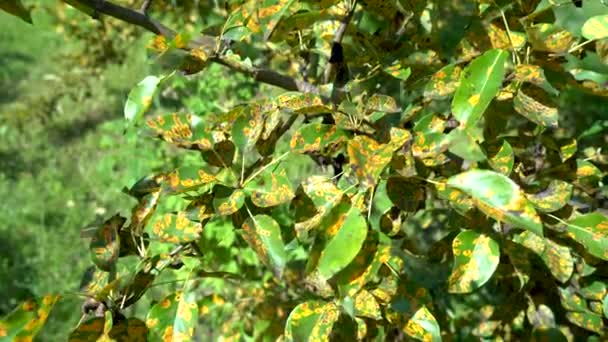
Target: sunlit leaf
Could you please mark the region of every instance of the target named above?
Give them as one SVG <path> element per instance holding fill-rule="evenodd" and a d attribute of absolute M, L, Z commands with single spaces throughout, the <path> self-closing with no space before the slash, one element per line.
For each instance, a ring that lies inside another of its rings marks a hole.
<path fill-rule="evenodd" d="M 391 160 L 394 149 L 392 146 L 380 144 L 374 140 L 366 136 L 360 135 L 350 140 L 347 147 L 349 162 L 361 185 L 366 188 L 375 186 L 380 174 Z"/>
<path fill-rule="evenodd" d="M 579 243 L 592 255 L 604 260 L 608 260 L 608 218 L 599 213 L 592 213 L 588 214 L 585 214 L 568 221 L 567 228 L 567 235 Z"/>
<path fill-rule="evenodd" d="M 222 197 L 216 196 L 213 200 L 213 204 L 218 215 L 223 216 L 231 215 L 239 210 L 243 205 L 245 201 L 246 196 L 244 191 L 240 189 L 236 189 L 230 192 L 229 196 Z"/>
<path fill-rule="evenodd" d="M 305 180 L 302 184 L 302 193 L 295 198 L 292 205 L 295 207 L 296 222 L 295 227 L 298 238 L 303 239 L 307 231 L 318 226 L 323 218 L 328 214 L 334 206 L 338 204 L 344 193 L 330 180 L 321 176 L 314 176 Z"/>
<path fill-rule="evenodd" d="M 11 312 L 0 319 L 0 338 L 3 341 L 32 341 L 45 324 L 52 309 L 61 296 L 56 295 L 47 295 L 38 300 L 28 300 L 22 303 Z"/>
<path fill-rule="evenodd" d="M 604 38 L 608 37 L 608 15 L 599 15 L 590 18 L 585 22 L 581 29 L 582 36 L 590 40 L 595 40 Z"/>
<path fill-rule="evenodd" d="M 608 295 L 607 284 L 603 280 L 599 279 L 593 279 L 588 280 L 584 280 L 581 284 L 580 294 L 587 299 L 600 301 L 604 298 L 607 293 Z"/>
<path fill-rule="evenodd" d="M 472 197 L 477 207 L 485 213 L 497 220 L 506 222 L 518 227 L 529 230 L 541 236 L 543 235 L 543 227 L 541 221 L 534 208 L 527 200 L 524 193 L 515 182 L 503 175 L 492 171 L 475 169 L 454 176 L 449 179 L 447 184 L 463 191 Z"/>
<path fill-rule="evenodd" d="M 513 150 L 511 146 L 507 140 L 503 140 L 501 145 L 491 145 L 487 147 L 489 159 L 488 160 L 489 165 L 496 171 L 502 174 L 507 176 L 511 173 L 514 163 L 514 154 Z"/>
<path fill-rule="evenodd" d="M 513 75 L 517 81 L 522 82 L 527 82 L 535 85 L 543 89 L 549 93 L 555 95 L 559 94 L 559 91 L 550 84 L 546 78 L 544 71 L 540 66 L 531 64 L 518 64 L 513 74 Z"/>
<path fill-rule="evenodd" d="M 286 170 L 280 166 L 275 168 L 269 168 L 267 172 L 263 173 L 262 176 L 247 185 L 246 189 L 250 194 L 252 202 L 259 207 L 269 207 L 288 202 L 295 196 L 289 179 Z"/>
<path fill-rule="evenodd" d="M 286 254 L 285 247 L 281 235 L 281 229 L 278 223 L 272 217 L 265 215 L 257 215 L 247 219 L 242 227 L 244 233 L 243 237 L 249 245 L 257 254 L 259 259 L 269 268 L 270 268 L 277 278 L 280 278 L 286 263 Z"/>
<path fill-rule="evenodd" d="M 392 113 L 397 112 L 400 110 L 394 98 L 386 95 L 374 94 L 366 101 L 366 107 L 367 111 L 372 112 L 376 111 L 381 112 L 385 112 Z"/>
<path fill-rule="evenodd" d="M 215 181 L 216 177 L 215 173 L 211 171 L 209 167 L 203 167 L 186 166 L 176 169 L 167 176 L 167 181 L 162 184 L 163 191 L 170 194 L 186 192 L 187 191 L 194 190 L 200 187 L 211 183 Z"/>
<path fill-rule="evenodd" d="M 128 123 L 131 123 L 139 121 L 150 106 L 160 83 L 164 80 L 165 76 L 155 76 L 151 75 L 146 77 L 135 86 L 129 93 L 124 109 L 124 116 Z"/>
<path fill-rule="evenodd" d="M 471 135 L 466 130 L 462 129 L 454 129 L 446 136 L 449 141 L 449 151 L 453 153 L 461 158 L 472 161 L 482 161 L 486 159 L 486 157 L 483 151 L 479 145 Z"/>
<path fill-rule="evenodd" d="M 452 243 L 452 248 L 454 256 L 454 265 L 448 281 L 449 286 L 448 288 L 451 293 L 469 293 L 482 286 L 489 280 L 495 271 L 498 265 L 500 257 L 500 252 L 498 243 L 488 236 L 471 231 L 463 231 L 456 236 Z"/>
<path fill-rule="evenodd" d="M 382 319 L 382 317 L 379 304 L 373 295 L 369 292 L 365 290 L 361 290 L 361 291 L 357 293 L 354 299 L 354 303 L 355 315 L 360 317 L 364 317 L 376 320 Z"/>
<path fill-rule="evenodd" d="M 439 324 L 429 310 L 424 306 L 422 306 L 407 323 L 403 330 L 410 337 L 420 341 L 442 341 Z"/>
<path fill-rule="evenodd" d="M 604 325 L 601 316 L 590 312 L 566 312 L 566 318 L 572 323 L 584 329 L 600 334 L 604 333 Z"/>
<path fill-rule="evenodd" d="M 340 312 L 337 306 L 333 303 L 326 303 L 318 301 L 308 301 L 299 304 L 291 312 L 286 322 L 284 335 L 286 341 L 302 342 L 307 341 L 329 341 L 329 337 L 333 327 L 334 323 L 338 320 Z"/>
<path fill-rule="evenodd" d="M 186 212 L 181 211 L 176 214 L 168 214 L 160 215 L 151 222 L 151 233 L 161 241 L 171 243 L 181 243 L 193 241 L 199 238 L 200 234 L 202 231 L 202 227 L 201 223 L 191 221 L 187 216 Z"/>
<path fill-rule="evenodd" d="M 559 151 L 560 157 L 562 162 L 564 162 L 576 154 L 577 150 L 577 146 L 578 144 L 576 139 L 570 139 L 567 143 L 559 147 Z"/>
<path fill-rule="evenodd" d="M 332 112 L 331 107 L 324 103 L 323 99 L 318 95 L 307 93 L 298 93 L 291 92 L 280 95 L 276 98 L 279 108 L 289 113 L 298 114 L 306 114 L 310 115 L 317 114 L 328 113 Z"/>
<path fill-rule="evenodd" d="M 547 23 L 540 23 L 527 28 L 529 40 L 534 50 L 558 53 L 563 53 L 567 51 L 575 41 L 576 38 L 569 32 L 555 25 Z"/>
<path fill-rule="evenodd" d="M 147 341 L 148 331 L 144 322 L 136 318 L 131 318 L 114 322 L 110 322 L 101 317 L 96 317 L 81 323 L 69 336 L 69 342 L 103 341 L 108 340 L 119 342 L 125 342 L 130 341 L 139 342 L 143 342 Z M 111 314 L 108 310 L 106 315 Z"/>
<path fill-rule="evenodd" d="M 328 279 L 346 267 L 356 256 L 362 247 L 366 237 L 368 228 L 366 221 L 361 213 L 358 209 L 347 202 L 343 201 L 331 210 L 331 212 L 322 220 L 318 229 L 320 234 L 315 241 L 314 250 L 318 251 L 318 260 L 310 260 L 310 262 L 316 262 L 316 269 L 319 275 L 324 279 Z"/>
<path fill-rule="evenodd" d="M 513 240 L 530 250 L 541 258 L 553 276 L 559 281 L 563 283 L 569 280 L 574 268 L 574 261 L 569 248 L 558 244 L 549 239 L 544 239 L 527 231 L 519 234 L 515 235 Z"/>
<path fill-rule="evenodd" d="M 120 241 L 119 232 L 126 220 L 126 219 L 118 215 L 117 214 L 103 223 L 97 230 L 90 243 L 89 250 L 90 248 L 91 257 L 96 266 L 105 271 L 110 271 L 118 259 L 120 250 Z"/>
<path fill-rule="evenodd" d="M 353 296 L 376 275 L 382 263 L 381 259 L 388 254 L 388 246 L 384 245 L 378 245 L 378 234 L 374 232 L 370 231 L 362 247 L 357 255 L 349 265 L 337 274 L 335 278 L 340 292 L 344 296 Z"/>
<path fill-rule="evenodd" d="M 406 81 L 409 77 L 411 74 L 411 68 L 407 67 L 404 67 L 399 63 L 392 65 L 383 69 L 383 71 L 396 78 L 402 81 Z"/>
<path fill-rule="evenodd" d="M 146 325 L 149 330 L 148 339 L 162 341 L 190 341 L 194 335 L 194 329 L 197 325 L 198 315 L 198 305 L 196 301 L 196 295 L 192 292 L 185 292 L 179 291 L 169 295 L 151 307 L 147 315 L 146 321 Z"/>
<path fill-rule="evenodd" d="M 468 128 L 474 126 L 480 119 L 492 100 L 498 92 L 502 83 L 505 73 L 505 69 L 504 65 L 508 57 L 508 53 L 498 49 L 488 51 L 481 56 L 472 61 L 463 72 L 452 103 L 452 111 L 455 118 L 460 122 L 462 127 Z"/>
<path fill-rule="evenodd" d="M 241 110 L 236 121 L 234 123 L 231 131 L 233 144 L 234 143 L 242 152 L 255 145 L 263 130 L 264 126 L 264 122 L 262 114 L 255 106 L 247 106 Z"/>

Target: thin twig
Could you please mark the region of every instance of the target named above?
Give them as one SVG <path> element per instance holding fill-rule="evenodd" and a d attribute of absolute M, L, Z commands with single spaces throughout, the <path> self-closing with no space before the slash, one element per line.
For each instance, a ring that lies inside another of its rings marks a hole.
<path fill-rule="evenodd" d="M 140 12 L 142 12 L 146 17 L 148 14 L 148 12 L 150 7 L 152 3 L 152 0 L 144 0 L 144 2 L 141 7 Z"/>
<path fill-rule="evenodd" d="M 327 66 L 327 69 L 325 70 L 324 81 L 325 84 L 329 83 L 331 75 L 338 65 L 339 63 L 343 63 L 343 56 L 340 56 L 341 61 L 336 62 L 332 62 L 332 57 L 335 58 L 338 56 L 333 56 L 334 52 L 338 50 L 338 46 L 341 44 L 350 22 L 353 16 L 357 4 L 357 0 L 354 1 L 346 16 L 342 19 L 340 25 L 336 31 L 333 41 L 332 46 L 332 56 L 330 56 L 330 61 Z"/>

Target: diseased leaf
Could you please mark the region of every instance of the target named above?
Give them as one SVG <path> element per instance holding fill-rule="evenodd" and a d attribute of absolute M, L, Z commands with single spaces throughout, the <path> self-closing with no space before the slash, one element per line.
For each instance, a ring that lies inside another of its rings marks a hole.
<path fill-rule="evenodd" d="M 404 67 L 399 63 L 392 65 L 383 69 L 383 71 L 392 76 L 402 81 L 406 81 L 409 77 L 411 74 L 411 68 L 409 67 Z"/>
<path fill-rule="evenodd" d="M 292 203 L 296 210 L 295 215 L 296 222 L 295 227 L 298 238 L 305 240 L 306 234 L 310 229 L 318 227 L 322 219 L 330 212 L 332 208 L 338 204 L 344 194 L 332 181 L 325 177 L 321 176 L 313 176 L 303 181 L 301 190 Z"/>
<path fill-rule="evenodd" d="M 564 162 L 576 154 L 577 150 L 577 140 L 575 139 L 570 139 L 567 143 L 559 147 L 559 151 L 560 157 L 562 162 Z"/>
<path fill-rule="evenodd" d="M 589 213 L 570 220 L 567 225 L 567 232 L 568 236 L 580 244 L 592 255 L 604 260 L 608 260 L 608 218 L 599 213 Z"/>
<path fill-rule="evenodd" d="M 359 317 L 363 317 L 378 320 L 382 319 L 380 307 L 377 301 L 373 295 L 369 292 L 365 290 L 361 290 L 361 291 L 357 293 L 354 299 L 354 303 L 355 315 Z"/>
<path fill-rule="evenodd" d="M 380 174 L 392 159 L 392 155 L 395 148 L 388 144 L 380 144 L 369 137 L 361 135 L 349 140 L 347 148 L 350 164 L 361 185 L 366 188 L 375 186 Z"/>
<path fill-rule="evenodd" d="M 378 94 L 373 94 L 366 102 L 366 110 L 369 112 L 376 112 L 374 111 L 392 113 L 397 112 L 400 110 L 394 98 L 386 95 Z"/>
<path fill-rule="evenodd" d="M 551 128 L 556 128 L 558 125 L 558 112 L 557 108 L 548 106 L 519 90 L 513 102 L 515 110 L 520 114 L 536 124 Z"/>
<path fill-rule="evenodd" d="M 583 25 L 581 29 L 582 36 L 590 40 L 595 40 L 602 39 L 608 37 L 608 15 L 598 15 L 588 19 Z"/>
<path fill-rule="evenodd" d="M 446 136 L 449 141 L 449 151 L 462 158 L 466 160 L 475 161 L 479 162 L 487 159 L 484 153 L 473 137 L 467 131 L 463 129 L 454 129 Z"/>
<path fill-rule="evenodd" d="M 468 128 L 473 127 L 480 119 L 492 100 L 498 93 L 504 77 L 505 71 L 504 65 L 508 57 L 508 53 L 498 49 L 494 49 L 486 52 L 481 56 L 472 61 L 463 72 L 460 79 L 460 83 L 457 89 L 452 102 L 452 111 L 455 118 L 461 123 L 461 127 Z"/>
<path fill-rule="evenodd" d="M 544 212 L 553 212 L 558 210 L 565 206 L 571 197 L 573 185 L 561 180 L 552 180 L 545 190 L 535 194 L 527 195 L 528 199 L 537 210 Z"/>
<path fill-rule="evenodd" d="M 448 186 L 454 187 L 466 193 L 472 197 L 477 207 L 489 216 L 497 220 L 509 223 L 517 227 L 526 229 L 531 231 L 538 235 L 543 236 L 543 225 L 533 206 L 529 203 L 524 194 L 517 184 L 507 177 L 493 171 L 474 169 L 451 177 L 447 182 Z"/>
<path fill-rule="evenodd" d="M 0 338 L 4 341 L 32 341 L 45 324 L 50 313 L 54 306 L 61 297 L 57 295 L 47 295 L 37 300 L 28 300 L 22 303 L 11 312 L 0 320 Z"/>
<path fill-rule="evenodd" d="M 286 341 L 302 342 L 307 341 L 329 341 L 329 337 L 331 333 L 334 323 L 338 320 L 340 312 L 337 306 L 333 303 L 326 303 L 319 301 L 308 301 L 299 304 L 290 313 L 285 326 L 284 336 Z"/>
<path fill-rule="evenodd" d="M 431 78 L 424 88 L 424 97 L 430 99 L 442 99 L 454 94 L 460 83 L 461 70 L 460 66 L 451 64 L 444 67 L 431 76 Z"/>
<path fill-rule="evenodd" d="M 498 265 L 500 257 L 499 244 L 488 236 L 471 231 L 463 231 L 456 236 L 452 243 L 452 248 L 454 256 L 454 265 L 448 281 L 448 290 L 452 293 L 469 293 L 484 285 L 491 277 L 495 271 Z"/>
<path fill-rule="evenodd" d="M 243 237 L 249 245 L 257 254 L 260 260 L 269 268 L 270 268 L 277 278 L 280 278 L 286 263 L 286 254 L 285 247 L 281 235 L 281 229 L 278 223 L 272 217 L 265 215 L 257 215 L 247 219 L 243 224 L 242 228 L 244 233 Z"/>
<path fill-rule="evenodd" d="M 86 321 L 81 323 L 70 335 L 68 341 L 73 342 L 102 341 L 109 340 L 119 342 L 126 342 L 130 341 L 139 342 L 143 342 L 147 341 L 148 331 L 144 322 L 136 318 L 131 318 L 112 322 L 110 311 L 106 311 L 106 319 L 99 317 L 95 317 Z"/>
<path fill-rule="evenodd" d="M 540 23 L 527 28 L 528 37 L 533 49 L 538 51 L 542 51 L 556 53 L 563 53 L 568 51 L 576 39 L 571 33 L 559 27 L 559 26 L 547 23 Z"/>
<path fill-rule="evenodd" d="M 572 323 L 584 329 L 600 334 L 604 333 L 604 325 L 601 316 L 588 311 L 586 312 L 570 312 L 566 313 L 566 318 Z"/>
<path fill-rule="evenodd" d="M 489 165 L 496 171 L 506 176 L 510 174 L 513 168 L 514 162 L 514 154 L 513 150 L 511 146 L 507 140 L 503 140 L 501 145 L 491 145 L 487 147 L 489 159 L 488 160 Z"/>
<path fill-rule="evenodd" d="M 125 218 L 119 215 L 115 215 L 103 223 L 97 230 L 90 243 L 89 250 L 90 248 L 91 257 L 96 266 L 105 271 L 111 271 L 119 256 L 120 248 L 120 241 L 119 232 L 126 220 Z"/>
<path fill-rule="evenodd" d="M 198 305 L 196 301 L 196 295 L 192 292 L 185 292 L 179 291 L 169 295 L 150 308 L 146 320 L 146 325 L 149 330 L 148 339 L 160 341 L 191 341 L 194 334 L 194 329 L 197 325 L 198 311 Z"/>
<path fill-rule="evenodd" d="M 295 197 L 290 181 L 284 168 L 280 166 L 274 169 L 270 169 L 257 179 L 247 185 L 246 189 L 250 194 L 252 202 L 259 207 L 270 207 L 289 202 Z"/>
<path fill-rule="evenodd" d="M 442 341 L 440 332 L 440 328 L 436 320 L 429 310 L 424 306 L 422 306 L 407 323 L 403 330 L 408 336 L 420 341 Z"/>
<path fill-rule="evenodd" d="M 211 171 L 209 167 L 203 167 L 186 166 L 176 169 L 167 176 L 167 181 L 162 184 L 163 192 L 170 194 L 181 193 L 199 188 L 199 187 L 213 183 L 216 179 L 216 175 Z"/>
<path fill-rule="evenodd" d="M 202 227 L 201 223 L 191 221 L 187 216 L 186 212 L 181 211 L 176 214 L 165 214 L 161 216 L 159 215 L 151 224 L 151 233 L 158 238 L 161 242 L 174 243 L 182 243 L 194 241 L 198 239 L 202 231 Z"/>
<path fill-rule="evenodd" d="M 361 249 L 365 240 L 368 228 L 365 220 L 358 208 L 345 201 L 343 201 L 331 210 L 331 211 L 321 222 L 319 226 L 319 232 L 311 253 L 318 255 L 318 258 L 310 258 L 309 261 L 318 272 L 319 276 L 324 279 L 328 279 L 343 269 L 352 262 Z"/>
<path fill-rule="evenodd" d="M 326 148 L 346 140 L 346 136 L 345 132 L 339 129 L 334 125 L 318 123 L 310 123 L 299 128 L 294 134 L 291 140 L 290 145 L 292 151 L 301 153 L 310 152 L 318 152 L 322 151 Z"/>
<path fill-rule="evenodd" d="M 215 208 L 216 213 L 220 216 L 225 216 L 230 215 L 238 211 L 242 207 L 245 202 L 245 198 L 246 196 L 244 191 L 240 189 L 234 189 L 228 196 L 222 197 L 216 196 L 213 200 L 213 204 Z"/>

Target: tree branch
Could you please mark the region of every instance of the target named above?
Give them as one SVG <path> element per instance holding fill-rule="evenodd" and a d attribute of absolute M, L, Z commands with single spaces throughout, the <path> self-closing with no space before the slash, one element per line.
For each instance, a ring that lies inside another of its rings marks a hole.
<path fill-rule="evenodd" d="M 148 16 L 148 12 L 150 7 L 152 3 L 152 0 L 144 0 L 144 2 L 141 7 L 140 12 L 146 16 Z"/>
<path fill-rule="evenodd" d="M 354 0 L 352 6 L 347 14 L 341 21 L 340 25 L 336 31 L 334 36 L 330 58 L 324 76 L 324 83 L 329 83 L 333 69 L 340 66 L 338 64 L 344 63 L 343 59 L 341 43 L 347 30 L 349 24 L 353 16 L 357 4 L 357 0 Z M 338 53 L 341 56 L 337 56 Z"/>
<path fill-rule="evenodd" d="M 91 8 L 95 8 L 98 13 L 110 16 L 120 20 L 143 28 L 155 34 L 164 36 L 168 38 L 172 38 L 177 34 L 174 30 L 149 17 L 145 13 L 151 4 L 152 0 L 146 0 L 143 5 L 141 11 L 134 10 L 130 8 L 118 5 L 106 0 L 77 0 L 82 4 Z M 308 93 L 318 93 L 318 89 L 313 85 L 305 81 L 296 79 L 268 69 L 252 68 L 248 68 L 223 56 L 211 56 L 210 61 L 218 63 L 236 71 L 252 77 L 257 81 L 275 86 L 292 91 L 298 91 Z"/>

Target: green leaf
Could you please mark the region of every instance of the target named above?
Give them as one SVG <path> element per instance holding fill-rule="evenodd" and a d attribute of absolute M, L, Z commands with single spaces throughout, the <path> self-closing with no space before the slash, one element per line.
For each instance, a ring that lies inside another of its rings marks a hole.
<path fill-rule="evenodd" d="M 337 205 L 343 196 L 343 192 L 328 178 L 321 176 L 313 176 L 303 181 L 301 191 L 296 197 L 292 203 L 296 210 L 295 214 L 296 218 L 295 229 L 299 239 L 306 240 L 306 234 L 310 229 L 318 227 L 322 219 L 330 213 L 331 209 Z"/>
<path fill-rule="evenodd" d="M 542 51 L 556 53 L 564 53 L 568 51 L 576 39 L 571 33 L 556 25 L 545 23 L 540 23 L 527 28 L 529 40 L 533 49 L 537 51 Z"/>
<path fill-rule="evenodd" d="M 558 128 L 558 112 L 557 108 L 548 106 L 542 103 L 530 96 L 526 95 L 523 91 L 519 90 L 513 102 L 515 110 L 524 117 L 537 124 L 545 127 L 554 128 Z"/>
<path fill-rule="evenodd" d="M 431 76 L 431 78 L 424 88 L 424 97 L 430 99 L 443 99 L 453 94 L 459 86 L 462 69 L 457 65 L 451 64 L 442 68 Z"/>
<path fill-rule="evenodd" d="M 318 235 L 312 250 L 320 251 L 316 267 L 319 274 L 323 279 L 328 279 L 343 269 L 352 262 L 361 249 L 365 240 L 367 233 L 367 223 L 358 208 L 345 201 L 343 201 L 330 212 L 322 221 L 319 226 L 320 235 Z M 309 260 L 314 263 L 314 260 Z"/>
<path fill-rule="evenodd" d="M 559 147 L 559 152 L 561 161 L 564 162 L 576 154 L 577 150 L 577 140 L 573 138 L 568 140 L 565 144 Z"/>
<path fill-rule="evenodd" d="M 603 310 L 605 318 L 607 318 L 608 320 L 608 293 L 604 298 L 602 302 Z"/>
<path fill-rule="evenodd" d="M 508 53 L 499 49 L 494 49 L 486 52 L 481 56 L 472 61 L 464 71 L 460 79 L 460 84 L 457 89 L 452 104 L 452 111 L 455 118 L 460 121 L 462 127 L 469 128 L 474 126 L 480 119 L 492 100 L 498 93 L 504 77 L 505 71 L 504 65 L 508 57 Z"/>
<path fill-rule="evenodd" d="M 406 81 L 409 77 L 411 74 L 411 68 L 409 67 L 405 68 L 399 63 L 392 65 L 383 69 L 383 71 L 396 78 L 402 81 Z"/>
<path fill-rule="evenodd" d="M 604 260 L 608 260 L 608 218 L 599 213 L 590 213 L 575 218 L 567 222 L 567 235 L 579 243 L 592 255 Z"/>
<path fill-rule="evenodd" d="M 561 180 L 553 179 L 545 190 L 535 194 L 527 195 L 528 200 L 540 211 L 545 212 L 553 212 L 558 210 L 565 206 L 571 197 L 573 185 Z"/>
<path fill-rule="evenodd" d="M 489 159 L 488 160 L 489 165 L 496 171 L 506 176 L 507 176 L 511 173 L 514 163 L 514 154 L 513 150 L 511 146 L 507 140 L 503 140 L 501 146 L 495 145 L 491 145 L 487 147 Z"/>
<path fill-rule="evenodd" d="M 127 220 L 119 215 L 115 215 L 98 228 L 91 240 L 89 248 L 92 260 L 96 266 L 105 271 L 111 271 L 119 256 L 120 248 L 120 242 L 119 231 Z"/>
<path fill-rule="evenodd" d="M 527 64 L 518 64 L 513 74 L 516 81 L 522 82 L 527 82 L 535 85 L 541 88 L 550 94 L 554 95 L 558 95 L 559 91 L 550 84 L 546 78 L 544 71 L 541 67 L 537 65 Z"/>
<path fill-rule="evenodd" d="M 449 151 L 462 158 L 463 159 L 478 162 L 487 159 L 483 151 L 472 136 L 468 132 L 468 131 L 461 128 L 452 130 L 447 136 L 448 141 L 449 139 Z"/>
<path fill-rule="evenodd" d="M 376 185 L 381 173 L 391 160 L 393 152 L 395 148 L 389 144 L 380 144 L 366 136 L 360 135 L 355 137 L 348 142 L 347 149 L 349 158 L 349 162 L 360 184 L 365 188 L 372 187 Z"/>
<path fill-rule="evenodd" d="M 44 325 L 53 307 L 60 298 L 58 295 L 47 295 L 39 300 L 28 300 L 24 302 L 7 315 L 0 319 L 0 339 L 3 341 L 32 341 Z"/>
<path fill-rule="evenodd" d="M 450 293 L 469 293 L 484 285 L 491 277 L 495 271 L 498 265 L 500 257 L 500 252 L 498 243 L 488 236 L 470 230 L 459 233 L 454 239 L 452 243 L 452 248 L 454 256 L 454 263 L 452 271 L 448 280 L 448 289 Z"/>
<path fill-rule="evenodd" d="M 214 126 L 203 125 L 200 117 L 191 114 L 174 113 L 167 115 L 163 115 L 146 121 L 146 130 L 152 134 L 167 142 L 182 148 L 206 151 L 212 150 L 219 141 L 216 140 L 211 129 Z"/>
<path fill-rule="evenodd" d="M 281 95 L 276 98 L 279 108 L 289 113 L 296 114 L 303 114 L 312 115 L 332 112 L 332 107 L 325 104 L 321 96 L 310 93 L 305 93 L 289 92 Z"/>
<path fill-rule="evenodd" d="M 339 129 L 334 125 L 324 124 L 316 122 L 304 125 L 295 132 L 290 142 L 291 151 L 300 153 L 313 152 L 318 152 L 322 151 L 326 148 L 346 140 L 346 135 L 344 131 Z"/>
<path fill-rule="evenodd" d="M 251 200 L 256 206 L 264 208 L 274 206 L 288 202 L 294 198 L 294 194 L 291 183 L 284 168 L 279 166 L 271 170 L 270 168 L 259 178 L 250 183 L 247 184 L 246 189 L 250 194 Z"/>
<path fill-rule="evenodd" d="M 608 15 L 599 15 L 590 18 L 582 25 L 581 31 L 582 35 L 587 39 L 592 40 L 602 39 L 608 37 Z"/>
<path fill-rule="evenodd" d="M 509 223 L 517 227 L 526 229 L 531 231 L 538 235 L 543 236 L 543 225 L 533 206 L 529 203 L 520 187 L 509 178 L 493 171 L 474 169 L 451 177 L 447 182 L 448 186 L 451 186 L 463 191 L 472 197 L 477 207 L 489 216 L 497 220 Z"/>
<path fill-rule="evenodd" d="M 581 283 L 580 294 L 585 298 L 591 300 L 595 300 L 600 301 L 604 298 L 607 293 L 608 295 L 607 287 L 606 283 L 601 279 L 591 279 L 585 278 Z"/>
<path fill-rule="evenodd" d="M 256 106 L 247 106 L 244 108 L 236 108 L 238 116 L 232 127 L 231 133 L 233 142 L 241 151 L 245 151 L 249 148 L 255 145 L 255 144 L 261 135 L 264 127 L 264 120 L 261 112 Z"/>
<path fill-rule="evenodd" d="M 187 216 L 187 212 L 179 212 L 176 214 L 166 214 L 161 216 L 159 215 L 151 224 L 151 233 L 162 242 L 173 243 L 182 243 L 194 241 L 198 239 L 202 231 L 202 227 L 201 223 L 191 221 Z"/>
<path fill-rule="evenodd" d="M 243 237 L 249 245 L 257 254 L 259 259 L 269 268 L 270 268 L 276 277 L 280 278 L 286 263 L 287 257 L 284 244 L 281 235 L 281 229 L 278 223 L 272 217 L 265 215 L 257 215 L 247 219 L 243 224 Z"/>
<path fill-rule="evenodd" d="M 198 305 L 195 299 L 195 294 L 191 292 L 185 292 L 179 291 L 169 295 L 154 305 L 149 311 L 146 320 L 146 325 L 149 330 L 148 339 L 154 341 L 191 341 L 194 334 L 194 330 L 198 322 Z"/>
<path fill-rule="evenodd" d="M 20 18 L 26 22 L 32 24 L 33 22 L 31 16 L 30 10 L 26 8 L 20 0 L 2 0 L 0 3 L 0 9 L 12 15 Z"/>
<path fill-rule="evenodd" d="M 390 96 L 379 94 L 373 94 L 366 102 L 366 108 L 367 112 L 381 112 L 394 113 L 400 111 L 395 99 Z"/>
<path fill-rule="evenodd" d="M 299 304 L 292 310 L 286 322 L 284 334 L 286 341 L 302 342 L 309 341 L 329 341 L 329 337 L 334 324 L 338 320 L 340 312 L 338 307 L 333 303 L 326 303 L 319 301 L 308 301 Z"/>
<path fill-rule="evenodd" d="M 382 264 L 381 260 L 383 256 L 388 255 L 388 246 L 378 244 L 378 233 L 374 231 L 370 231 L 362 247 L 357 255 L 349 265 L 337 274 L 335 278 L 338 285 L 339 292 L 343 297 L 348 296 L 352 297 L 371 280 L 375 277 Z"/>
<path fill-rule="evenodd" d="M 127 124 L 135 123 L 140 120 L 145 112 L 150 106 L 160 83 L 167 77 L 165 76 L 147 76 L 134 87 L 130 92 L 124 107 L 124 116 L 127 121 Z"/>
<path fill-rule="evenodd" d="M 106 311 L 106 319 L 99 317 L 93 318 L 81 323 L 69 336 L 69 342 L 107 341 L 128 342 L 126 341 L 143 342 L 147 341 L 148 330 L 144 322 L 136 318 L 131 318 L 123 320 L 118 320 L 117 322 L 113 322 L 109 311 Z"/>

